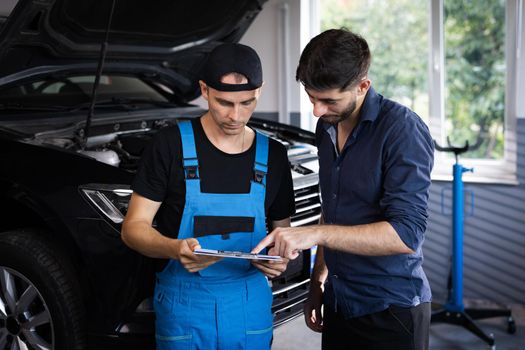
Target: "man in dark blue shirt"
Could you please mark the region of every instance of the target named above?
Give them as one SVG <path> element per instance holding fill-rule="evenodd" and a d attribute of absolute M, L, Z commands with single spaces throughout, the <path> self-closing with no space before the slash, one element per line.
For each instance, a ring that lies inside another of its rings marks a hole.
<path fill-rule="evenodd" d="M 319 225 L 296 228 L 278 228 L 259 243 L 254 253 L 273 242 L 281 257 L 296 258 L 298 251 L 318 245 L 309 298 L 305 306 L 305 316 L 308 327 L 323 334 L 323 349 L 428 349 L 431 292 L 422 265 L 422 249 L 427 217 L 427 205 L 433 160 L 433 142 L 427 126 L 413 111 L 376 93 L 367 75 L 371 57 L 367 43 L 362 37 L 346 30 L 329 30 L 312 39 L 302 53 L 297 71 L 297 80 L 303 84 L 313 106 L 313 114 L 319 118 L 316 131 L 316 137 L 319 154 L 323 220 Z M 323 315 L 320 307 L 324 302 Z"/>

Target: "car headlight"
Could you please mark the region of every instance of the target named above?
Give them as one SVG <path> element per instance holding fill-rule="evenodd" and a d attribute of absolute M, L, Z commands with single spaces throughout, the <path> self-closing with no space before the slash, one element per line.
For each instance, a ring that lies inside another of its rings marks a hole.
<path fill-rule="evenodd" d="M 132 192 L 129 185 L 107 184 L 87 184 L 79 187 L 81 192 L 98 210 L 100 212 L 114 223 L 119 225 L 123 221 L 127 211 L 128 205 Z"/>

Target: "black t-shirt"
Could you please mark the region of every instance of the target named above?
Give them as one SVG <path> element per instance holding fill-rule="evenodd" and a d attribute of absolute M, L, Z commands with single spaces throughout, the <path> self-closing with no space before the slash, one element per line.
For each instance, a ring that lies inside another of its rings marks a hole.
<path fill-rule="evenodd" d="M 163 202 L 156 217 L 157 229 L 163 234 L 170 237 L 176 238 L 178 233 L 184 207 L 186 190 L 182 165 L 182 144 L 178 125 L 160 130 L 142 156 L 140 166 L 132 185 L 132 190 L 152 201 Z M 255 140 L 247 151 L 237 154 L 228 154 L 215 147 L 206 137 L 199 118 L 192 120 L 199 166 L 199 175 L 201 183 L 201 191 L 208 193 L 249 193 L 252 176 L 255 157 Z M 266 190 L 265 205 L 267 220 L 271 221 L 282 220 L 292 215 L 295 209 L 293 188 L 290 168 L 285 147 L 276 140 L 269 139 L 268 171 L 266 182 Z"/>

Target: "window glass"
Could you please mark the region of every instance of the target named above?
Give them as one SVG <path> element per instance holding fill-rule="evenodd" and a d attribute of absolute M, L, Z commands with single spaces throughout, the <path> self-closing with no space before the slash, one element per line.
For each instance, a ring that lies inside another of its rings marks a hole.
<path fill-rule="evenodd" d="M 332 28 L 339 28 L 344 27 L 363 36 L 367 41 L 370 47 L 372 55 L 372 62 L 369 75 L 372 81 L 372 85 L 377 92 L 410 108 L 426 121 L 428 121 L 428 59 L 429 55 L 428 28 L 428 3 L 424 1 L 402 0 L 320 0 L 321 10 L 321 31 Z"/>
<path fill-rule="evenodd" d="M 462 145 L 468 140 L 472 150 L 465 154 L 464 158 L 500 159 L 504 156 L 505 69 L 505 2 L 501 0 L 444 0 L 445 76 L 445 135 L 449 136 L 453 144 Z"/>
<path fill-rule="evenodd" d="M 59 78 L 50 78 L 3 90 L 0 95 L 0 103 L 4 102 L 11 103 L 22 103 L 26 106 L 31 105 L 60 105 L 64 106 L 75 105 L 81 102 L 90 101 L 95 78 L 92 74 L 87 76 L 74 76 Z M 167 102 L 167 98 L 162 95 L 145 82 L 135 77 L 102 75 L 100 79 L 97 94 L 98 101 L 110 98 L 137 98 L 150 99 L 154 101 Z"/>

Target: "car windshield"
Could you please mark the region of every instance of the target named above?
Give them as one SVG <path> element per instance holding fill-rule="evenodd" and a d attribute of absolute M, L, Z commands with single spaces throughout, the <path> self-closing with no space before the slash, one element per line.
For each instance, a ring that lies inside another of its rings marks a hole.
<path fill-rule="evenodd" d="M 88 103 L 91 99 L 95 76 L 91 75 L 58 77 L 52 77 L 3 90 L 0 94 L 0 105 L 24 109 L 44 109 L 57 107 L 62 108 L 73 107 Z M 169 90 L 161 85 L 152 85 L 138 78 L 130 76 L 102 75 L 99 84 L 97 92 L 97 101 L 116 101 L 133 100 L 150 101 L 154 103 L 166 103 L 171 102 L 161 92 L 169 94 Z"/>

